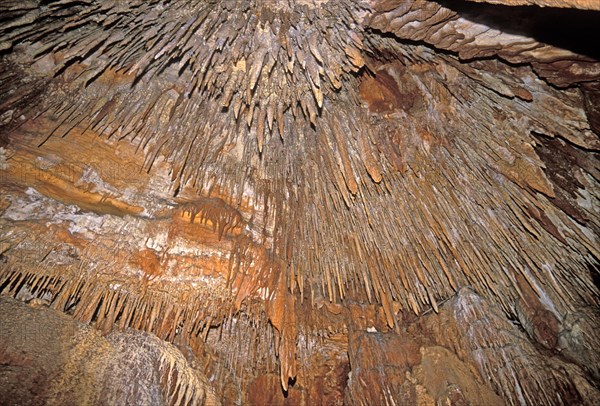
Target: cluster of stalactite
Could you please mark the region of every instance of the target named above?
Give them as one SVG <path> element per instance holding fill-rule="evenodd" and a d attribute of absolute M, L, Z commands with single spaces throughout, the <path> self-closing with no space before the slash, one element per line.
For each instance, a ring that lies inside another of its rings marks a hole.
<path fill-rule="evenodd" d="M 59 1 L 7 1 L 0 3 L 0 126 L 9 137 L 28 122 L 53 123 L 35 142 L 40 146 L 52 138 L 72 139 L 87 131 L 132 142 L 143 152 L 147 171 L 163 158 L 170 166 L 173 196 L 193 189 L 194 199 L 173 198 L 170 209 L 158 214 L 126 208 L 139 221 L 173 222 L 169 236 L 193 239 L 202 234 L 182 223 L 210 227 L 227 249 L 228 274 L 223 283 L 203 289 L 172 282 L 152 255 L 138 260 L 147 276 L 130 281 L 126 271 L 114 271 L 115 264 L 127 263 L 117 247 L 95 246 L 77 266 L 33 267 L 16 259 L 1 265 L 0 288 L 16 295 L 25 284 L 36 293 L 52 292 L 52 305 L 109 331 L 113 325 L 148 330 L 171 342 L 206 335 L 242 308 L 248 313 L 265 315 L 278 334 L 269 342 L 278 353 L 282 387 L 296 376 L 297 307 L 302 303 L 355 301 L 381 304 L 389 327 L 397 325 L 399 310 L 423 314 L 466 285 L 497 305 L 512 319 L 527 320 L 530 297 L 540 298 L 560 322 L 577 309 L 600 304 L 593 276 L 599 254 L 598 169 L 591 163 L 600 145 L 577 83 L 600 81 L 600 63 L 589 57 L 514 34 L 505 34 L 444 5 L 423 0 L 358 2 L 347 0 L 281 1 Z M 559 151 L 572 165 L 560 169 L 547 148 Z"/>

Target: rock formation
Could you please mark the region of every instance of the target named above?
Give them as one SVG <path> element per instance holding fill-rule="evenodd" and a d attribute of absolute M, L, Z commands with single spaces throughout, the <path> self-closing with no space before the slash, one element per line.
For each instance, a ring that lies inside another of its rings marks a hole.
<path fill-rule="evenodd" d="M 0 377 L 0 403 L 5 404 L 590 404 L 600 403 L 600 261 L 600 172 L 600 52 L 592 42 L 600 19 L 600 2 L 593 0 L 247 0 L 84 0 L 5 0 L 0 3 Z"/>

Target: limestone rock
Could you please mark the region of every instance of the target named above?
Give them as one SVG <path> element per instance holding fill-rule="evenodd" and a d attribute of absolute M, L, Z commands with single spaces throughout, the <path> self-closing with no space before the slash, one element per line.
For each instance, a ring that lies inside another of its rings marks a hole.
<path fill-rule="evenodd" d="M 599 22 L 595 4 L 587 0 L 447 1 L 410 0 L 146 1 L 7 0 L 0 3 L 0 294 L 30 303 L 27 313 L 13 305 L 2 316 L 11 324 L 28 326 L 29 314 L 53 314 L 59 326 L 74 326 L 86 344 L 60 334 L 48 338 L 54 346 L 73 345 L 51 369 L 30 375 L 59 388 L 49 394 L 46 383 L 28 399 L 13 372 L 0 373 L 8 392 L 25 402 L 75 400 L 99 405 L 129 396 L 139 403 L 310 404 L 523 404 L 598 403 L 600 176 L 597 165 L 600 148 L 600 53 L 591 43 Z M 130 394 L 94 383 L 112 367 L 120 370 L 119 382 L 132 381 Z M 35 365 L 49 363 L 34 339 L 25 343 Z M 8 356 L 12 366 L 26 362 L 12 348 Z M 6 343 L 15 343 L 20 330 L 10 327 Z"/>

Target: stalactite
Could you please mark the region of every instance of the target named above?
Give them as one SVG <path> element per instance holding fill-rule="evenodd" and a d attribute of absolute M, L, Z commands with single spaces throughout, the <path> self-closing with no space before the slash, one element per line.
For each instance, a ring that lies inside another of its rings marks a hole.
<path fill-rule="evenodd" d="M 520 318 L 534 337 L 550 335 L 548 347 L 557 348 L 560 322 L 575 311 L 599 304 L 594 267 L 598 266 L 598 172 L 592 163 L 599 146 L 593 102 L 600 63 L 590 56 L 485 25 L 498 19 L 494 14 L 480 16 L 476 5 L 458 7 L 454 2 L 337 0 L 264 2 L 163 0 L 122 2 L 64 1 L 6 1 L 0 7 L 0 129 L 14 158 L 0 160 L 0 188 L 13 198 L 1 216 L 2 236 L 0 290 L 12 295 L 50 296 L 50 305 L 109 334 L 114 326 L 146 330 L 163 339 L 181 343 L 208 342 L 216 329 L 238 335 L 233 319 L 249 317 L 247 330 L 268 341 L 267 350 L 277 354 L 281 387 L 286 390 L 299 373 L 301 310 L 357 302 L 378 307 L 384 329 L 398 329 L 406 314 L 443 313 L 444 303 L 466 285 L 501 309 L 505 318 Z M 89 158 L 108 156 L 119 140 L 132 143 L 143 160 L 137 168 L 145 183 L 139 187 L 121 180 L 118 188 L 87 181 L 84 169 L 106 164 Z M 189 402 L 201 395 L 175 381 L 165 383 L 171 403 Z M 62 240 L 79 255 L 73 259 L 37 239 Z M 88 214 L 95 229 L 78 225 L 71 204 Z M 499 374 L 491 384 L 510 401 L 508 380 Z M 169 187 L 154 187 L 149 179 L 163 168 Z M 69 156 L 82 166 L 71 174 L 62 172 Z M 532 387 L 524 389 L 526 399 L 551 402 L 550 395 L 537 398 Z M 228 369 L 239 373 L 238 354 L 229 354 Z M 36 217 L 24 218 L 17 206 L 28 205 Z M 472 341 L 481 349 L 493 338 L 483 336 Z M 545 311 L 553 314 L 547 326 L 537 320 Z M 83 148 L 99 137 L 108 146 Z M 476 366 L 489 375 L 494 363 Z M 105 236 L 85 250 L 95 234 Z M 568 392 L 566 380 L 551 380 Z M 75 144 L 65 152 L 60 145 Z"/>

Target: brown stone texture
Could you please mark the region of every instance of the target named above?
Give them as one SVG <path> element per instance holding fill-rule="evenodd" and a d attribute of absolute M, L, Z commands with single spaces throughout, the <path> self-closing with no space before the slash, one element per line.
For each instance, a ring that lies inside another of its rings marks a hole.
<path fill-rule="evenodd" d="M 33 405 L 130 404 L 167 404 L 171 403 L 220 404 L 203 374 L 192 367 L 175 347 L 148 334 L 134 331 L 115 332 L 103 337 L 97 330 L 81 324 L 67 316 L 33 301 L 26 305 L 13 299 L 0 298 L 0 369 L 0 400 L 1 404 Z"/>
<path fill-rule="evenodd" d="M 600 10 L 600 3 L 594 0 L 468 0 L 470 1 L 485 2 L 483 3 L 498 4 L 512 6 L 534 5 L 542 7 L 548 7 L 571 8 L 593 10 Z"/>
<path fill-rule="evenodd" d="M 600 22 L 598 2 L 587 0 L 282 0 L 147 0 L 4 0 L 0 10 L 0 405 L 226 404 L 247 405 L 595 405 L 600 403 L 600 171 L 600 53 L 594 42 Z"/>

